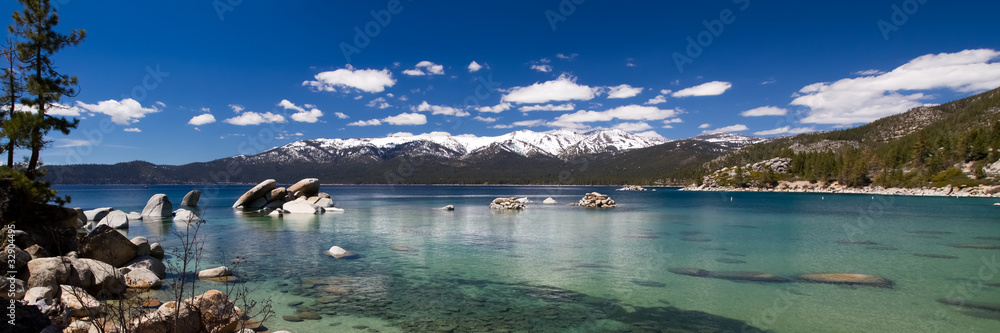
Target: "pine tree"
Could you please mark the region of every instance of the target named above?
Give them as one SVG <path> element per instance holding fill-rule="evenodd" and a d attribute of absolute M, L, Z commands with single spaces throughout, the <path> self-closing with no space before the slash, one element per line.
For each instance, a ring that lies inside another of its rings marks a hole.
<path fill-rule="evenodd" d="M 3 95 L 0 95 L 0 136 L 5 137 L 8 141 L 0 147 L 0 152 L 7 152 L 7 166 L 13 169 L 14 151 L 15 149 L 24 145 L 24 130 L 20 126 L 23 116 L 16 112 L 16 105 L 25 88 L 23 82 L 22 69 L 14 48 L 14 40 L 8 39 L 6 47 L 2 50 L 3 58 L 8 65 L 0 76 L 0 83 L 3 87 Z"/>
<path fill-rule="evenodd" d="M 45 111 L 59 101 L 64 96 L 75 96 L 76 92 L 74 87 L 78 82 L 77 78 L 57 72 L 52 60 L 53 55 L 58 51 L 68 46 L 73 46 L 82 42 L 86 35 L 84 30 L 74 30 L 67 34 L 58 33 L 54 29 L 59 22 L 59 16 L 48 0 L 17 0 L 25 7 L 23 11 L 12 14 L 15 24 L 9 28 L 11 33 L 15 34 L 20 38 L 14 46 L 20 61 L 25 64 L 28 74 L 26 89 L 31 98 L 22 98 L 22 104 L 37 109 L 30 121 L 30 132 L 28 137 L 31 153 L 25 175 L 32 180 L 39 176 L 37 170 L 39 154 L 45 144 L 44 135 L 54 129 L 66 134 L 79 123 L 77 119 L 70 121 L 64 118 L 47 115 Z"/>

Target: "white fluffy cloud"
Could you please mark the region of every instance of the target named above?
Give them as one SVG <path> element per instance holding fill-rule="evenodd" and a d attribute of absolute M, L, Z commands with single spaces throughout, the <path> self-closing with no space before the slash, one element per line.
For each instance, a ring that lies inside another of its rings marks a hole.
<path fill-rule="evenodd" d="M 477 116 L 472 119 L 474 119 L 478 121 L 489 123 L 492 123 L 497 121 L 497 119 L 492 117 L 487 117 Z"/>
<path fill-rule="evenodd" d="M 531 65 L 531 69 L 539 72 L 546 73 L 550 72 L 554 69 L 551 65 L 545 64 L 538 64 L 536 65 Z"/>
<path fill-rule="evenodd" d="M 377 126 L 382 124 L 381 120 L 376 119 L 366 120 L 361 120 L 347 124 L 347 126 Z"/>
<path fill-rule="evenodd" d="M 651 99 L 650 99 L 645 103 L 643 104 L 650 105 L 654 105 L 666 103 L 667 99 L 666 100 L 666 95 L 669 95 L 672 91 L 668 89 L 664 89 L 660 91 L 660 94 Z"/>
<path fill-rule="evenodd" d="M 747 126 L 742 124 L 736 124 L 738 125 L 733 125 L 719 128 L 712 130 L 708 130 L 702 132 L 704 133 L 720 133 L 737 132 L 749 130 Z"/>
<path fill-rule="evenodd" d="M 812 132 L 816 130 L 812 127 L 808 127 L 792 128 L 789 126 L 786 126 L 775 129 L 755 132 L 754 134 L 764 136 L 770 135 L 785 134 L 798 134 Z"/>
<path fill-rule="evenodd" d="M 608 94 L 607 98 L 612 99 L 621 99 L 635 97 L 644 90 L 644 88 L 638 87 L 633 87 L 627 84 L 623 84 L 618 86 L 607 87 L 608 89 Z"/>
<path fill-rule="evenodd" d="M 138 122 L 139 118 L 143 118 L 147 114 L 159 112 L 157 108 L 145 108 L 138 102 L 133 99 L 130 98 L 119 101 L 113 100 L 102 101 L 95 104 L 88 104 L 78 101 L 76 105 L 91 112 L 105 114 L 111 117 L 112 122 L 121 125 L 127 125 Z"/>
<path fill-rule="evenodd" d="M 319 117 L 322 117 L 323 115 L 322 111 L 316 108 L 312 105 L 308 105 L 314 107 L 309 110 L 302 107 L 298 106 L 291 102 L 286 99 L 284 99 L 277 105 L 282 107 L 287 110 L 293 110 L 297 112 L 290 116 L 293 121 L 300 122 L 311 123 L 315 123 L 319 121 Z"/>
<path fill-rule="evenodd" d="M 672 94 L 673 97 L 713 96 L 721 95 L 733 86 L 730 82 L 716 81 L 712 81 L 699 85 L 683 89 Z"/>
<path fill-rule="evenodd" d="M 495 106 L 480 106 L 475 109 L 480 112 L 495 113 L 499 113 L 510 109 L 513 106 L 509 103 L 505 102 L 501 102 L 501 103 Z"/>
<path fill-rule="evenodd" d="M 880 70 L 874 69 L 868 69 L 870 70 L 865 70 L 854 72 L 855 75 L 867 76 L 884 74 L 884 72 Z"/>
<path fill-rule="evenodd" d="M 428 61 L 421 61 L 416 65 L 414 69 L 403 70 L 403 74 L 411 76 L 436 75 L 444 75 L 443 65 L 436 64 L 432 62 Z"/>
<path fill-rule="evenodd" d="M 969 93 L 988 90 L 1000 86 L 1000 63 L 994 62 L 1000 55 L 1000 51 L 988 49 L 978 49 L 952 53 L 930 54 L 918 57 L 887 73 L 878 75 L 844 79 L 831 83 L 822 82 L 809 85 L 801 89 L 791 104 L 809 108 L 809 115 L 800 121 L 804 123 L 835 124 L 845 125 L 856 123 L 868 122 L 887 116 L 904 112 L 911 108 L 923 105 L 922 101 L 929 97 L 925 92 L 937 89 L 949 89 L 956 92 Z"/>
<path fill-rule="evenodd" d="M 371 100 L 368 104 L 367 102 L 366 106 L 372 108 L 385 109 L 391 107 L 386 98 L 382 97 L 378 97 L 378 98 Z"/>
<path fill-rule="evenodd" d="M 712 126 L 708 123 L 704 123 L 700 125 L 697 127 L 700 129 L 710 128 L 708 127 Z"/>
<path fill-rule="evenodd" d="M 460 109 L 452 107 L 447 106 L 431 105 L 428 102 L 425 101 L 421 102 L 423 103 L 412 109 L 419 112 L 424 112 L 431 111 L 433 115 L 444 115 L 462 117 L 469 116 L 470 113 Z"/>
<path fill-rule="evenodd" d="M 475 61 L 473 61 L 468 65 L 468 69 L 470 73 L 472 72 L 476 72 L 483 68 L 483 66 L 479 64 Z"/>
<path fill-rule="evenodd" d="M 216 118 L 211 114 L 206 113 L 201 115 L 196 116 L 189 120 L 188 124 L 196 126 L 199 126 L 207 124 L 216 122 Z"/>
<path fill-rule="evenodd" d="M 787 114 L 788 110 L 786 109 L 773 106 L 765 106 L 741 112 L 740 115 L 746 117 L 771 116 L 783 116 Z"/>
<path fill-rule="evenodd" d="M 507 94 L 502 97 L 503 101 L 512 103 L 523 104 L 535 104 L 556 101 L 585 100 L 583 101 L 594 99 L 601 88 L 590 87 L 585 85 L 577 84 L 575 77 L 564 74 L 554 80 L 534 84 L 524 87 L 515 87 L 509 90 Z"/>
<path fill-rule="evenodd" d="M 611 121 L 616 119 L 621 120 L 661 120 L 674 117 L 679 114 L 676 110 L 670 109 L 661 109 L 651 106 L 631 105 L 627 105 L 604 111 L 590 111 L 582 110 L 574 113 L 561 115 L 554 120 L 550 125 L 554 127 L 571 128 L 579 129 L 588 127 L 582 123 Z"/>
<path fill-rule="evenodd" d="M 76 106 L 69 106 L 56 103 L 49 105 L 46 109 L 46 114 L 52 116 L 77 117 L 81 115 L 84 110 Z M 14 109 L 18 112 L 37 112 L 37 108 L 20 104 L 16 104 Z M 9 106 L 3 105 L 5 106 L 0 106 L 0 110 L 9 110 Z"/>
<path fill-rule="evenodd" d="M 427 123 L 427 119 L 424 114 L 414 113 L 404 113 L 397 115 L 388 117 L 381 120 L 392 125 L 422 125 Z"/>
<path fill-rule="evenodd" d="M 652 126 L 645 122 L 625 122 L 621 123 L 618 123 L 611 128 L 622 130 L 628 132 L 636 132 L 649 130 L 653 128 Z"/>
<path fill-rule="evenodd" d="M 537 120 L 530 120 L 520 121 L 512 123 L 512 126 L 523 127 L 533 127 L 542 126 L 547 124 L 546 120 L 539 119 Z"/>
<path fill-rule="evenodd" d="M 283 123 L 287 120 L 281 115 L 268 112 L 264 113 L 252 112 L 244 112 L 237 116 L 223 121 L 233 125 L 243 126 L 252 125 L 257 125 L 265 123 Z"/>
<path fill-rule="evenodd" d="M 337 118 L 342 119 L 346 119 L 350 118 L 349 116 L 343 113 L 339 112 L 334 112 L 334 114 Z"/>
<path fill-rule="evenodd" d="M 358 90 L 370 93 L 376 93 L 384 91 L 388 87 L 392 87 L 396 82 L 391 73 L 388 69 L 379 70 L 371 69 L 355 69 L 349 65 L 346 68 L 323 72 L 315 75 L 315 81 L 304 81 L 301 85 L 312 87 L 314 90 L 335 92 L 339 89 L 347 90 L 344 92 L 349 92 L 353 90 Z"/>
<path fill-rule="evenodd" d="M 518 109 L 522 112 L 539 111 L 571 111 L 575 109 L 575 104 L 571 103 L 567 103 L 563 104 L 555 104 L 535 105 L 523 106 Z"/>
<path fill-rule="evenodd" d="M 122 131 L 129 132 L 137 133 L 141 132 L 141 129 L 137 128 L 126 128 Z"/>

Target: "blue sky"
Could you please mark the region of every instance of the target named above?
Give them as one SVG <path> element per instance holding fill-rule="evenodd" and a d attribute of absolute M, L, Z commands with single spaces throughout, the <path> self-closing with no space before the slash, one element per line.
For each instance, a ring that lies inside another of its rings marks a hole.
<path fill-rule="evenodd" d="M 977 1 L 845 1 L 831 2 L 742 0 L 667 2 L 574 0 L 433 2 L 429 1 L 301 1 L 274 2 L 219 0 L 154 2 L 54 0 L 61 14 L 60 30 L 87 29 L 86 42 L 60 52 L 56 60 L 61 72 L 80 77 L 80 95 L 62 100 L 65 114 L 81 119 L 80 128 L 69 135 L 52 135 L 52 147 L 42 154 L 47 164 L 106 163 L 141 160 L 164 164 L 182 164 L 262 151 L 300 139 L 371 137 L 439 132 L 491 136 L 522 129 L 541 131 L 560 129 L 588 130 L 614 128 L 673 139 L 720 130 L 750 135 L 773 136 L 854 126 L 919 105 L 941 103 L 1000 86 L 1000 27 L 994 23 L 1000 3 Z M 5 0 L 0 12 L 12 13 L 20 4 Z M 356 27 L 366 35 L 358 39 Z"/>

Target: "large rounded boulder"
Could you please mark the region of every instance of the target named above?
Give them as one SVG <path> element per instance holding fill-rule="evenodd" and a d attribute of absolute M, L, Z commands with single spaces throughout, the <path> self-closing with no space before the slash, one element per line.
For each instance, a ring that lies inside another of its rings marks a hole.
<path fill-rule="evenodd" d="M 119 232 L 107 225 L 98 226 L 80 241 L 79 250 L 79 256 L 86 258 L 90 258 L 104 262 L 116 267 L 119 267 L 131 260 L 136 256 L 137 250 L 137 246 Z"/>
<path fill-rule="evenodd" d="M 173 208 L 172 210 L 172 205 L 168 198 L 165 194 L 156 194 L 150 198 L 147 203 L 141 214 L 142 216 L 157 217 L 167 217 L 172 216 Z"/>
<path fill-rule="evenodd" d="M 301 180 L 293 185 L 287 188 L 287 193 L 294 195 L 296 197 L 308 197 L 317 196 L 319 192 L 320 188 L 320 181 L 316 178 L 307 178 Z"/>
<path fill-rule="evenodd" d="M 201 191 L 196 190 L 192 190 L 186 194 L 183 198 L 181 202 L 181 206 L 196 207 L 200 198 Z"/>
<path fill-rule="evenodd" d="M 267 179 L 249 190 L 245 193 L 233 204 L 233 208 L 241 208 L 263 197 L 278 186 L 274 179 Z"/>

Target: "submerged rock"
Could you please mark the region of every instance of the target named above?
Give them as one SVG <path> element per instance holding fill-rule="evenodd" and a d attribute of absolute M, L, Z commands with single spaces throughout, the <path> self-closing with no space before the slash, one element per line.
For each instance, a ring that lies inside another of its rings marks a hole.
<path fill-rule="evenodd" d="M 232 270 L 225 266 L 214 267 L 216 268 L 207 269 L 203 270 L 198 273 L 198 277 L 203 279 L 208 278 L 215 278 L 228 276 L 232 276 Z"/>
<path fill-rule="evenodd" d="M 749 271 L 726 271 L 714 272 L 698 268 L 690 267 L 682 267 L 678 268 L 672 268 L 668 269 L 669 272 L 682 275 L 711 278 L 735 281 L 765 282 L 774 283 L 781 283 L 790 282 L 789 279 L 768 273 Z"/>
<path fill-rule="evenodd" d="M 870 286 L 884 288 L 892 288 L 894 284 L 893 281 L 883 277 L 873 275 L 844 273 L 824 273 L 822 274 L 805 274 L 798 277 L 800 281 L 816 283 Z"/>
<path fill-rule="evenodd" d="M 355 253 L 348 251 L 338 246 L 333 246 L 324 253 L 332 256 L 337 259 L 349 259 L 359 257 Z"/>
<path fill-rule="evenodd" d="M 1000 245 L 984 244 L 956 244 L 954 245 L 950 245 L 950 246 L 955 248 L 972 249 L 995 250 L 1000 250 Z"/>

